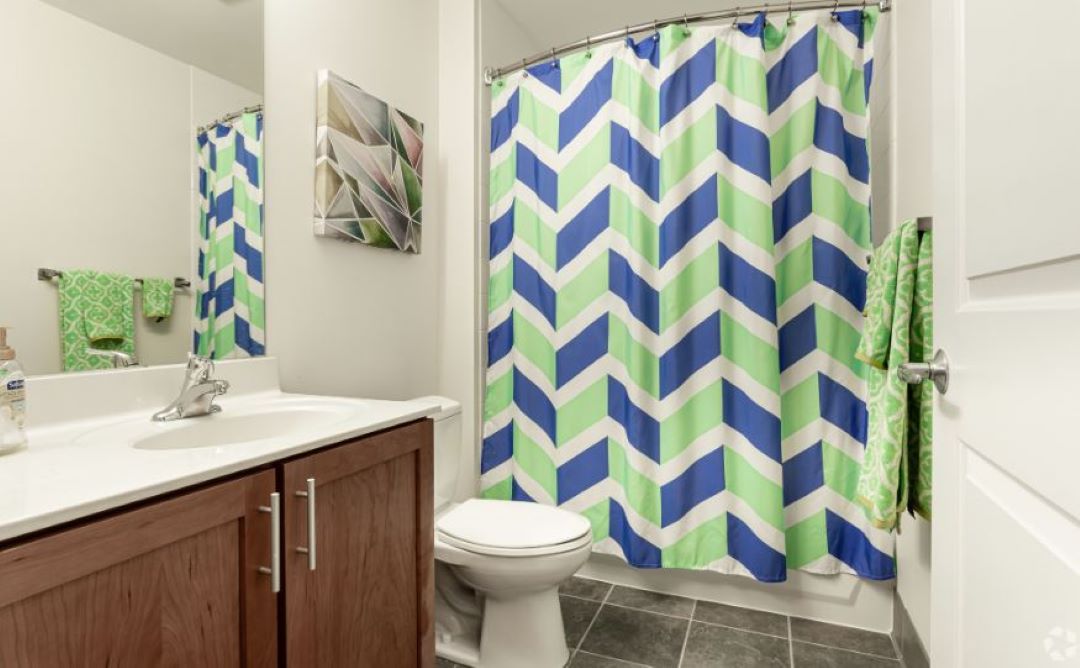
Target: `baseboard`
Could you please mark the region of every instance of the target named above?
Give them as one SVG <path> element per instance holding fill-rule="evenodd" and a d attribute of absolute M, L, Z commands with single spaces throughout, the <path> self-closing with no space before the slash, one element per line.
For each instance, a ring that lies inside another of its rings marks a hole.
<path fill-rule="evenodd" d="M 577 575 L 585 577 L 656 592 L 693 598 L 888 633 L 892 627 L 894 581 L 879 582 L 860 579 L 851 575 L 817 575 L 797 570 L 788 571 L 788 581 L 781 583 L 763 583 L 741 575 L 727 575 L 709 571 L 670 569 L 634 569 L 617 557 L 594 553 Z"/>
<path fill-rule="evenodd" d="M 895 644 L 903 659 L 906 668 L 929 668 L 930 664 L 929 657 L 922 640 L 919 636 L 905 607 L 899 595 L 895 595 L 894 599 L 893 622 L 892 636 Z"/>

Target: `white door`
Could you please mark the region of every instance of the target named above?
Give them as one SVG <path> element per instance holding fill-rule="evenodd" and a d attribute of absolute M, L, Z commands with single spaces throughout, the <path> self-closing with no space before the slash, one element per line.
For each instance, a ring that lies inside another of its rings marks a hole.
<path fill-rule="evenodd" d="M 1080 161 L 1080 4 L 1074 0 L 1047 0 L 1032 4 L 1008 0 L 934 0 L 932 8 L 935 271 L 935 343 L 951 357 L 951 385 L 936 401 L 931 655 L 935 667 L 1019 668 L 1080 665 Z"/>

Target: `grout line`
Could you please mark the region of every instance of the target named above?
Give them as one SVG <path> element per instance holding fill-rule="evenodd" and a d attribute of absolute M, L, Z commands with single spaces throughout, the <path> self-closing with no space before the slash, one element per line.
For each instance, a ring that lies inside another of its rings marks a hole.
<path fill-rule="evenodd" d="M 588 652 L 583 650 L 579 653 L 586 655 L 602 658 L 629 666 L 634 666 L 642 668 L 649 668 L 646 664 L 642 664 L 604 655 Z"/>
<path fill-rule="evenodd" d="M 572 656 L 576 655 L 580 650 L 588 634 L 591 630 L 594 624 L 614 587 L 615 586 L 609 584 L 609 588 L 603 599 L 598 606 L 593 616 L 581 637 L 578 641 L 572 653 Z M 580 599 L 583 600 L 591 600 L 589 599 Z M 592 602 L 597 602 L 593 600 Z"/>
<path fill-rule="evenodd" d="M 893 647 L 895 653 L 898 659 L 901 668 L 906 668 L 906 661 L 905 661 L 899 645 L 897 637 L 890 633 L 889 636 L 891 640 Z"/>
<path fill-rule="evenodd" d="M 793 642 L 800 642 L 800 643 L 849 653 L 888 661 L 893 661 L 899 664 L 901 660 L 897 657 L 893 657 L 840 647 L 800 639 L 798 640 L 792 639 Z"/>
<path fill-rule="evenodd" d="M 600 599 L 590 598 L 585 597 L 568 593 L 560 592 L 559 595 L 561 597 L 572 598 L 578 600 L 592 602 L 597 603 L 601 603 L 605 600 L 606 596 Z"/>
<path fill-rule="evenodd" d="M 790 614 L 786 618 L 787 623 L 789 650 L 789 656 L 790 666 L 794 668 L 795 664 L 794 657 L 794 644 L 791 619 Z"/>
<path fill-rule="evenodd" d="M 690 617 L 687 623 L 687 626 L 678 661 L 677 666 L 681 668 L 683 664 L 691 628 L 693 623 L 694 612 L 696 611 L 698 601 L 694 599 Z"/>

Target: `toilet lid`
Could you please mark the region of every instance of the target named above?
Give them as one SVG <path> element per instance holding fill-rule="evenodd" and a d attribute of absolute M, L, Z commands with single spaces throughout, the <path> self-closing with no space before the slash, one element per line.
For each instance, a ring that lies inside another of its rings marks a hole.
<path fill-rule="evenodd" d="M 508 549 L 528 549 L 559 545 L 575 541 L 590 533 L 591 525 L 589 521 L 576 513 L 536 503 L 512 501 L 469 499 L 438 519 L 436 527 L 443 535 L 471 545 Z"/>

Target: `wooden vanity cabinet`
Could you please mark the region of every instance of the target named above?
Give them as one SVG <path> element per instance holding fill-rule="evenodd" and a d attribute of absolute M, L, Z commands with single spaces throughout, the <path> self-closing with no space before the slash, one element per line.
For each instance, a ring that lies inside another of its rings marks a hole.
<path fill-rule="evenodd" d="M 251 666 L 428 668 L 434 664 L 433 605 L 433 519 L 432 422 L 424 419 L 278 463 L 271 468 L 125 510 L 75 526 L 0 547 L 0 667 L 148 666 Z M 273 593 L 270 573 L 272 536 L 271 494 L 279 494 L 281 592 Z"/>
<path fill-rule="evenodd" d="M 283 500 L 285 511 L 285 642 L 288 666 L 352 666 L 393 667 L 432 666 L 434 661 L 433 596 L 433 501 L 432 422 L 425 420 L 338 446 L 283 464 Z M 314 525 L 315 559 L 310 561 L 310 529 Z M 311 502 L 314 506 L 314 524 L 309 524 Z"/>
<path fill-rule="evenodd" d="M 268 578 L 257 570 L 270 562 L 270 515 L 259 511 L 276 487 L 274 472 L 266 471 L 148 505 L 0 550 L 0 667 L 119 666 L 276 666 L 277 602 Z"/>

